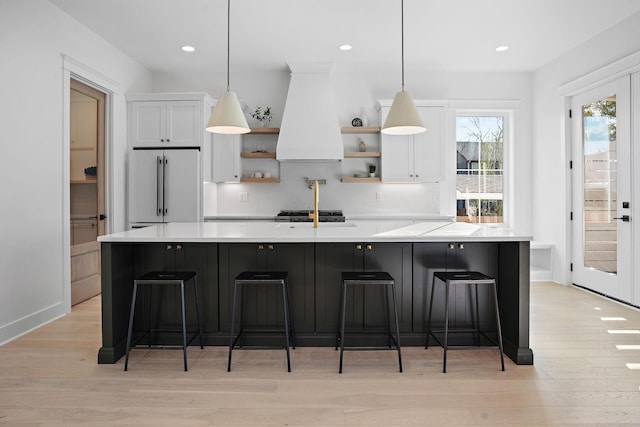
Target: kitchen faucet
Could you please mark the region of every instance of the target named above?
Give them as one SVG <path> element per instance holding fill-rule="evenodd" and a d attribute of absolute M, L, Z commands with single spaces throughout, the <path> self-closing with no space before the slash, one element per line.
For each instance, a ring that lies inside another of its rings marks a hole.
<path fill-rule="evenodd" d="M 319 184 L 318 180 L 315 180 L 313 186 L 314 196 L 314 200 L 313 213 L 309 212 L 309 218 L 313 218 L 313 228 L 318 228 L 319 214 L 318 208 L 319 200 Z"/>

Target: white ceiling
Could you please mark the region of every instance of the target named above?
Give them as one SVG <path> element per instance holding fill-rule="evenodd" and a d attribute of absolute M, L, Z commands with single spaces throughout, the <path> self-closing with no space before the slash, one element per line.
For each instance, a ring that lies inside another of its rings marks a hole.
<path fill-rule="evenodd" d="M 640 0 L 405 0 L 405 67 L 453 71 L 532 71 L 640 10 Z M 345 67 L 400 66 L 401 52 L 400 0 L 232 0 L 231 5 L 231 68 L 236 69 L 285 69 L 288 61 L 328 61 Z M 226 65 L 226 0 L 49 0 L 88 28 L 154 72 L 224 72 Z M 196 46 L 196 53 L 187 54 L 179 50 L 184 43 Z M 339 51 L 338 46 L 346 42 L 354 46 L 350 52 Z M 511 50 L 497 54 L 495 47 L 507 44 Z"/>

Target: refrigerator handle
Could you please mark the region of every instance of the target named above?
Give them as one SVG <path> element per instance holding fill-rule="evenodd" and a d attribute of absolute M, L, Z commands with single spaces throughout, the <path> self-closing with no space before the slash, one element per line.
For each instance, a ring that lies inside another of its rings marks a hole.
<path fill-rule="evenodd" d="M 163 178 L 162 183 L 163 205 L 163 215 L 167 216 L 168 212 L 168 208 L 167 205 L 166 200 L 168 200 L 168 196 L 166 192 L 166 186 L 165 184 L 167 176 L 168 170 L 168 160 L 166 156 L 163 156 L 163 175 L 162 173 Z"/>
<path fill-rule="evenodd" d="M 163 161 L 161 156 L 156 156 L 157 164 L 156 172 L 157 176 L 156 177 L 156 208 L 157 216 L 162 216 L 163 202 L 163 196 L 162 192 L 163 182 Z"/>

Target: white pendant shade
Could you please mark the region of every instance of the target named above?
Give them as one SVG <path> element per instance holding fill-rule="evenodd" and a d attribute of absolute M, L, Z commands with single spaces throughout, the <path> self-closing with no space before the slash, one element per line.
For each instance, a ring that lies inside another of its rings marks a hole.
<path fill-rule="evenodd" d="M 231 91 L 224 91 L 217 101 L 206 128 L 208 132 L 224 134 L 242 134 L 249 133 L 250 129 L 243 113 L 239 102 L 235 93 Z"/>
<path fill-rule="evenodd" d="M 421 133 L 427 131 L 424 125 L 411 96 L 408 92 L 400 91 L 395 95 L 388 114 L 381 131 L 382 133 L 392 135 L 407 135 Z"/>

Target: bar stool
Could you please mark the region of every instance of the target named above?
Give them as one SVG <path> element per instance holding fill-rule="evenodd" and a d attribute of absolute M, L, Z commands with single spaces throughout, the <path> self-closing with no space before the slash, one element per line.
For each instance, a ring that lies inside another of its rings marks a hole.
<path fill-rule="evenodd" d="M 339 342 L 340 346 L 340 352 L 339 373 L 342 373 L 343 361 L 343 355 L 345 350 L 357 351 L 368 350 L 396 350 L 398 354 L 399 371 L 402 372 L 402 363 L 399 328 L 395 291 L 395 282 L 392 276 L 386 272 L 342 272 L 341 298 L 339 327 L 339 331 L 337 335 L 336 350 Z M 389 338 L 389 347 L 345 347 L 345 330 L 347 298 L 347 287 L 356 285 L 371 286 L 383 286 L 385 299 L 386 311 L 386 332 Z M 395 324 L 395 339 L 391 331 L 388 292 L 391 291 L 393 312 Z"/>
<path fill-rule="evenodd" d="M 132 333 L 136 303 L 138 287 L 144 285 L 152 286 L 157 285 L 180 285 L 182 329 L 180 331 L 172 330 L 149 329 L 147 333 L 133 342 L 133 347 L 142 338 L 154 332 L 182 332 L 182 344 L 184 364 L 184 371 L 188 371 L 187 364 L 187 347 L 193 340 L 197 336 L 199 336 L 201 350 L 203 347 L 203 335 L 200 321 L 199 306 L 199 302 L 196 273 L 192 271 L 154 271 L 145 274 L 134 280 L 133 292 L 129 320 L 124 369 L 126 372 L 128 369 L 129 354 L 132 347 Z M 197 331 L 186 331 L 186 318 L 185 295 L 184 291 L 185 283 L 193 281 L 195 296 L 195 303 L 197 322 Z M 175 348 L 175 346 L 158 346 L 164 348 Z M 187 333 L 192 334 L 191 338 L 187 341 Z M 147 347 L 153 347 L 149 343 Z"/>
<path fill-rule="evenodd" d="M 280 332 L 284 331 L 286 356 L 287 356 L 287 370 L 291 373 L 290 354 L 290 348 L 295 348 L 295 332 L 293 328 L 293 323 L 291 319 L 287 284 L 288 282 L 288 273 L 280 271 L 247 271 L 239 274 L 234 281 L 234 287 L 231 318 L 230 338 L 228 362 L 228 373 L 231 369 L 232 353 L 242 335 L 248 332 Z M 267 329 L 249 330 L 245 330 L 244 325 L 244 306 L 243 302 L 244 298 L 242 287 L 247 285 L 264 286 L 280 286 L 282 290 L 282 294 L 284 321 L 284 325 L 283 330 L 276 331 Z M 234 337 L 234 328 L 236 317 L 236 311 L 238 292 L 239 290 L 241 294 L 240 309 L 240 329 L 238 335 Z M 255 348 L 266 348 L 264 347 L 252 347 Z"/>
<path fill-rule="evenodd" d="M 476 271 L 468 271 L 464 272 L 434 272 L 429 307 L 429 312 L 427 324 L 426 344 L 424 348 L 428 348 L 430 334 L 444 348 L 443 367 L 443 373 L 446 373 L 447 352 L 450 347 L 465 348 L 475 348 L 470 346 L 450 346 L 448 343 L 448 332 L 471 332 L 482 335 L 488 340 L 495 344 L 499 347 L 502 371 L 505 371 L 504 362 L 502 336 L 498 303 L 496 280 L 493 278 Z M 449 330 L 449 290 L 451 285 L 474 285 L 475 289 L 475 304 L 474 329 L 466 329 L 458 328 Z M 478 285 L 489 285 L 492 289 L 495 311 L 495 316 L 497 331 L 497 342 L 479 329 L 479 318 Z M 438 279 L 444 283 L 445 287 L 445 309 L 444 320 L 445 322 L 443 330 L 432 330 L 431 324 L 433 301 L 436 279 Z M 444 332 L 443 343 L 438 340 L 434 332 Z"/>

